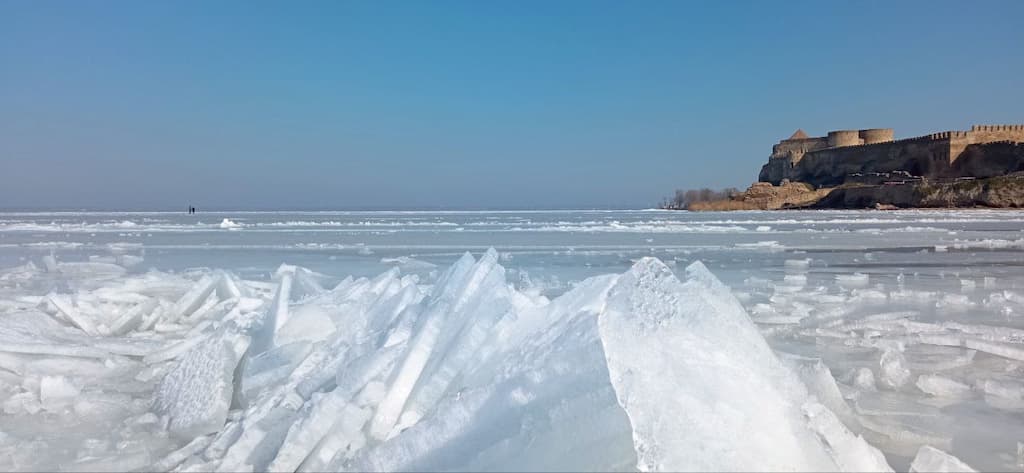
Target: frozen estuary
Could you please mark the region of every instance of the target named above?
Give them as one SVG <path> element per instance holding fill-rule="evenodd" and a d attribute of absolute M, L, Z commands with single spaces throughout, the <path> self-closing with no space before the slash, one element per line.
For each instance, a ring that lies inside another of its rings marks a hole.
<path fill-rule="evenodd" d="M 693 213 L 648 211 L 430 212 L 0 213 L 0 470 L 322 471 L 327 470 L 594 470 L 1021 471 L 1024 462 L 1024 211 L 970 211 Z"/>

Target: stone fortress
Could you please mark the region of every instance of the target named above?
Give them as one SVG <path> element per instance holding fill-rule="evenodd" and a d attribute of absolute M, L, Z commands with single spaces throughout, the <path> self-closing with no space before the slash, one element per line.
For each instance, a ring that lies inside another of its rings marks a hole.
<path fill-rule="evenodd" d="M 790 137 L 774 145 L 769 161 L 761 169 L 759 181 L 779 185 L 785 180 L 804 182 L 815 187 L 830 187 L 872 176 L 897 177 L 910 179 L 933 178 L 994 177 L 1024 170 L 1024 125 L 975 125 L 968 131 L 947 131 L 918 137 L 895 140 L 893 129 L 838 130 L 829 132 L 823 137 L 810 137 L 800 129 Z"/>

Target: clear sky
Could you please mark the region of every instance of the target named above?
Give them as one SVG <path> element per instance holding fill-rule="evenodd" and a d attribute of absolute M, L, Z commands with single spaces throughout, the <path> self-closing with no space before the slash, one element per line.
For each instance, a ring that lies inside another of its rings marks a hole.
<path fill-rule="evenodd" d="M 802 127 L 813 136 L 838 128 L 894 127 L 899 138 L 984 123 L 1024 123 L 1024 1 L 828 1 L 691 2 L 687 1 L 314 1 L 0 1 L 0 208 L 181 208 L 190 203 L 201 208 L 421 208 L 649 207 L 676 188 L 745 186 L 754 180 L 773 143 Z"/>

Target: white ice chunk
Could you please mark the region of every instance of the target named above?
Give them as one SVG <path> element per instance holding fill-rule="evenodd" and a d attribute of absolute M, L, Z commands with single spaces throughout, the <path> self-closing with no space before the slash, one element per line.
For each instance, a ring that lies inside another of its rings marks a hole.
<path fill-rule="evenodd" d="M 242 432 L 237 441 L 229 447 L 216 471 L 224 472 L 251 471 L 265 471 L 286 437 L 289 428 L 295 420 L 296 413 L 288 407 L 274 407 L 265 415 L 252 420 L 248 419 L 244 421 Z"/>
<path fill-rule="evenodd" d="M 383 258 L 379 261 L 384 264 L 392 264 L 397 266 L 406 271 L 427 270 L 435 268 L 437 265 L 408 256 L 399 256 L 401 257 L 389 258 Z"/>
<path fill-rule="evenodd" d="M 65 376 L 43 376 L 40 380 L 39 386 L 41 403 L 45 409 L 50 410 L 56 409 L 71 404 L 76 396 L 80 394 L 80 389 L 73 384 Z"/>
<path fill-rule="evenodd" d="M 269 471 L 295 471 L 335 426 L 346 418 L 355 418 L 359 419 L 358 425 L 351 429 L 344 429 L 347 435 L 351 435 L 358 431 L 369 418 L 369 412 L 353 405 L 343 396 L 333 392 L 322 396 L 315 396 L 308 409 L 301 414 L 302 418 L 291 426 L 284 441 L 275 458 L 268 466 Z M 316 461 L 320 467 L 326 466 L 326 462 Z M 336 452 L 330 451 L 331 457 Z"/>
<path fill-rule="evenodd" d="M 129 268 L 141 264 L 145 259 L 141 256 L 125 254 L 123 255 L 118 255 L 115 260 L 118 265 Z"/>
<path fill-rule="evenodd" d="M 113 457 L 91 458 L 86 458 L 78 459 L 73 462 L 61 464 L 59 469 L 62 471 L 79 472 L 122 471 L 135 471 L 144 469 L 152 462 L 152 458 L 148 450 L 142 449 L 143 450 L 124 451 Z"/>
<path fill-rule="evenodd" d="M 54 255 L 50 254 L 43 257 L 42 260 L 45 270 L 49 273 L 55 273 L 59 271 L 57 261 Z"/>
<path fill-rule="evenodd" d="M 993 342 L 968 337 L 964 339 L 964 344 L 967 348 L 1018 361 L 1024 361 L 1024 345 Z"/>
<path fill-rule="evenodd" d="M 123 334 L 135 328 L 141 324 L 144 316 L 151 314 L 158 307 L 158 300 L 150 298 L 136 305 L 127 311 L 112 323 L 109 329 L 109 333 L 113 335 L 118 335 Z"/>
<path fill-rule="evenodd" d="M 253 335 L 253 341 L 251 349 L 255 355 L 273 348 L 277 344 L 276 335 L 288 321 L 289 315 L 289 306 L 292 281 L 294 274 L 294 267 L 282 266 L 278 273 L 279 281 L 273 301 L 270 306 L 268 314 L 260 328 Z"/>
<path fill-rule="evenodd" d="M 233 395 L 233 375 L 236 366 L 249 344 L 249 337 L 232 333 L 225 333 L 207 339 L 202 343 L 192 348 L 162 380 L 156 388 L 154 409 L 158 412 L 169 417 L 169 431 L 180 438 L 187 439 L 219 431 L 224 425 Z"/>
<path fill-rule="evenodd" d="M 925 473 L 931 472 L 938 473 L 968 473 L 977 471 L 966 464 L 959 459 L 943 451 L 933 447 L 926 445 L 921 447 L 912 462 L 909 471 Z"/>
<path fill-rule="evenodd" d="M 325 291 L 320 282 L 324 277 L 305 268 L 296 268 L 294 272 L 294 278 L 291 298 L 300 300 L 305 298 L 317 296 Z"/>
<path fill-rule="evenodd" d="M 497 264 L 498 254 L 492 250 L 485 254 L 474 268 L 474 272 L 456 306 L 452 308 L 445 331 L 458 335 L 452 340 L 447 340 L 424 371 L 430 377 L 419 385 L 407 403 L 405 415 L 414 420 L 419 418 L 434 407 L 452 383 L 473 360 L 477 358 L 492 335 L 492 328 L 513 310 L 509 288 L 506 282 L 504 269 Z"/>
<path fill-rule="evenodd" d="M 904 386 L 910 379 L 911 373 L 906 367 L 906 360 L 898 348 L 888 347 L 882 352 L 879 362 L 880 367 L 879 371 L 880 381 L 882 385 L 891 389 L 897 390 Z"/>
<path fill-rule="evenodd" d="M 855 435 L 850 431 L 833 411 L 829 410 L 826 406 L 816 402 L 808 402 L 803 407 L 803 412 L 808 417 L 810 426 L 829 447 L 840 470 L 845 471 L 870 472 L 893 472 L 881 451 L 872 446 L 861 436 Z"/>
<path fill-rule="evenodd" d="M 150 466 L 149 470 L 154 471 L 169 471 L 179 465 L 190 457 L 201 452 L 211 444 L 212 440 L 212 436 L 201 436 L 194 439 L 179 449 L 172 452 Z"/>
<path fill-rule="evenodd" d="M 788 259 L 784 261 L 784 266 L 788 269 L 792 269 L 796 270 L 809 268 L 811 262 L 811 258 L 806 258 L 802 259 Z"/>
<path fill-rule="evenodd" d="M 300 341 L 274 348 L 250 358 L 242 365 L 238 397 L 244 405 L 255 399 L 256 395 L 262 390 L 268 387 L 279 384 L 286 380 L 298 364 L 304 360 L 311 351 L 311 346 L 309 342 Z"/>
<path fill-rule="evenodd" d="M 428 362 L 441 334 L 447 312 L 453 309 L 460 295 L 458 290 L 469 276 L 475 262 L 470 254 L 466 252 L 446 273 L 438 285 L 440 292 L 436 297 L 434 304 L 426 313 L 420 329 L 410 342 L 409 351 L 399 368 L 387 394 L 380 404 L 370 425 L 370 434 L 381 441 L 387 437 L 398 420 L 406 402 Z"/>
<path fill-rule="evenodd" d="M 822 404 L 836 416 L 848 425 L 852 425 L 856 422 L 853 411 L 844 398 L 835 379 L 828 368 L 821 359 L 804 357 L 788 354 L 780 354 L 780 359 L 796 373 L 812 395 Z M 805 415 L 808 409 L 805 405 Z"/>
<path fill-rule="evenodd" d="M 334 333 L 337 328 L 327 309 L 318 304 L 310 303 L 293 307 L 290 311 L 290 316 L 288 320 L 276 334 L 276 343 L 282 345 L 299 341 L 315 342 L 328 339 Z"/>
<path fill-rule="evenodd" d="M 200 308 L 218 285 L 218 281 L 214 277 L 208 276 L 204 276 L 201 280 L 194 284 L 192 288 L 182 296 L 177 302 L 173 312 L 168 318 L 167 322 L 173 322 L 181 318 L 187 317 Z"/>
<path fill-rule="evenodd" d="M 935 397 L 948 397 L 959 398 L 969 396 L 972 388 L 968 385 L 941 375 L 933 374 L 920 375 L 915 385 L 921 390 Z"/>
<path fill-rule="evenodd" d="M 34 392 L 22 392 L 12 395 L 3 402 L 3 409 L 4 413 L 14 415 L 26 413 L 29 414 L 35 414 L 42 409 L 41 403 Z"/>
<path fill-rule="evenodd" d="M 301 464 L 297 471 L 312 472 L 331 470 L 332 460 L 336 459 L 343 460 L 352 458 L 354 452 L 359 450 L 367 441 L 361 430 L 370 418 L 371 410 L 358 408 L 351 404 L 346 404 L 338 414 L 329 432 L 322 436 L 320 441 Z M 313 424 L 319 426 L 324 424 Z"/>
<path fill-rule="evenodd" d="M 680 283 L 665 265 L 647 257 L 623 275 L 609 293 L 607 307 L 599 318 L 601 338 L 616 396 L 630 418 L 638 461 L 636 467 L 642 471 L 717 470 L 839 470 L 841 458 L 849 458 L 842 443 L 825 447 L 799 410 L 807 394 L 797 378 L 778 361 L 738 302 L 704 266 L 696 262 L 687 268 L 688 282 Z"/>
<path fill-rule="evenodd" d="M 197 335 L 183 340 L 147 354 L 143 358 L 143 362 L 150 365 L 173 359 L 188 352 L 194 347 L 206 341 L 206 337 Z"/>
<path fill-rule="evenodd" d="M 838 284 L 848 287 L 864 287 L 868 285 L 869 279 L 869 275 L 857 272 L 859 273 L 847 274 L 838 274 L 834 276 Z"/>
<path fill-rule="evenodd" d="M 222 272 L 218 278 L 218 284 L 216 288 L 216 293 L 219 299 L 224 299 L 242 298 L 243 294 L 237 283 L 235 281 L 232 276 Z"/>
<path fill-rule="evenodd" d="M 1004 380 L 985 379 L 978 381 L 977 385 L 985 394 L 999 397 L 1010 400 L 1019 401 L 1024 400 L 1024 383 Z"/>
<path fill-rule="evenodd" d="M 73 305 L 71 301 L 64 296 L 51 293 L 48 297 L 48 299 L 66 319 L 84 332 L 90 335 L 97 335 L 98 331 L 94 322 L 87 316 L 78 311 Z"/>
<path fill-rule="evenodd" d="M 866 367 L 861 367 L 856 372 L 854 379 L 854 385 L 862 390 L 869 391 L 875 391 L 876 389 L 875 377 L 871 369 Z"/>

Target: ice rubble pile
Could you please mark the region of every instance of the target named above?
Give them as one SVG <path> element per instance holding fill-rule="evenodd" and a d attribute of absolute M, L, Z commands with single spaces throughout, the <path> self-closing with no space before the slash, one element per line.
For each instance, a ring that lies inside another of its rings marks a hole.
<path fill-rule="evenodd" d="M 137 469 L 194 471 L 457 470 L 695 470 L 831 470 L 892 471 L 881 453 L 848 428 L 852 414 L 834 379 L 819 360 L 775 355 L 729 290 L 698 262 L 688 267 L 682 282 L 661 261 L 643 258 L 624 274 L 590 278 L 555 300 L 514 290 L 492 249 L 476 261 L 468 253 L 429 285 L 394 269 L 372 279 L 346 279 L 326 290 L 324 277 L 301 268 L 282 266 L 273 283 L 241 280 L 225 272 L 202 270 L 179 275 L 154 273 L 112 279 L 63 281 L 63 293 L 14 297 L 0 305 L 0 363 L 7 414 L 29 422 L 42 412 L 59 416 L 56 429 L 26 438 L 27 422 L 0 435 L 0 453 L 10 453 L 5 469 L 54 467 L 72 470 Z M 43 272 L 30 265 L 0 275 L 4 291 L 31 286 Z M 78 427 L 101 419 L 107 437 Z M 38 456 L 59 450 L 53 438 L 63 438 L 64 455 Z M 928 466 L 946 458 L 928 450 Z"/>
<path fill-rule="evenodd" d="M 858 432 L 888 455 L 913 459 L 915 464 L 958 468 L 962 462 L 936 454 L 936 448 L 966 455 L 990 469 L 1017 469 L 1024 464 L 1020 442 L 1024 433 L 1014 415 L 1024 410 L 1024 331 L 1018 314 L 1024 312 L 1024 294 L 999 287 L 992 277 L 983 281 L 961 280 L 959 293 L 906 288 L 903 274 L 895 275 L 895 285 L 876 283 L 868 274 L 834 276 L 816 280 L 809 260 L 787 260 L 781 282 L 750 278 L 738 295 L 751 310 L 751 317 L 776 349 L 794 353 L 813 353 L 839 374 L 833 403 L 826 402 L 853 432 Z"/>

